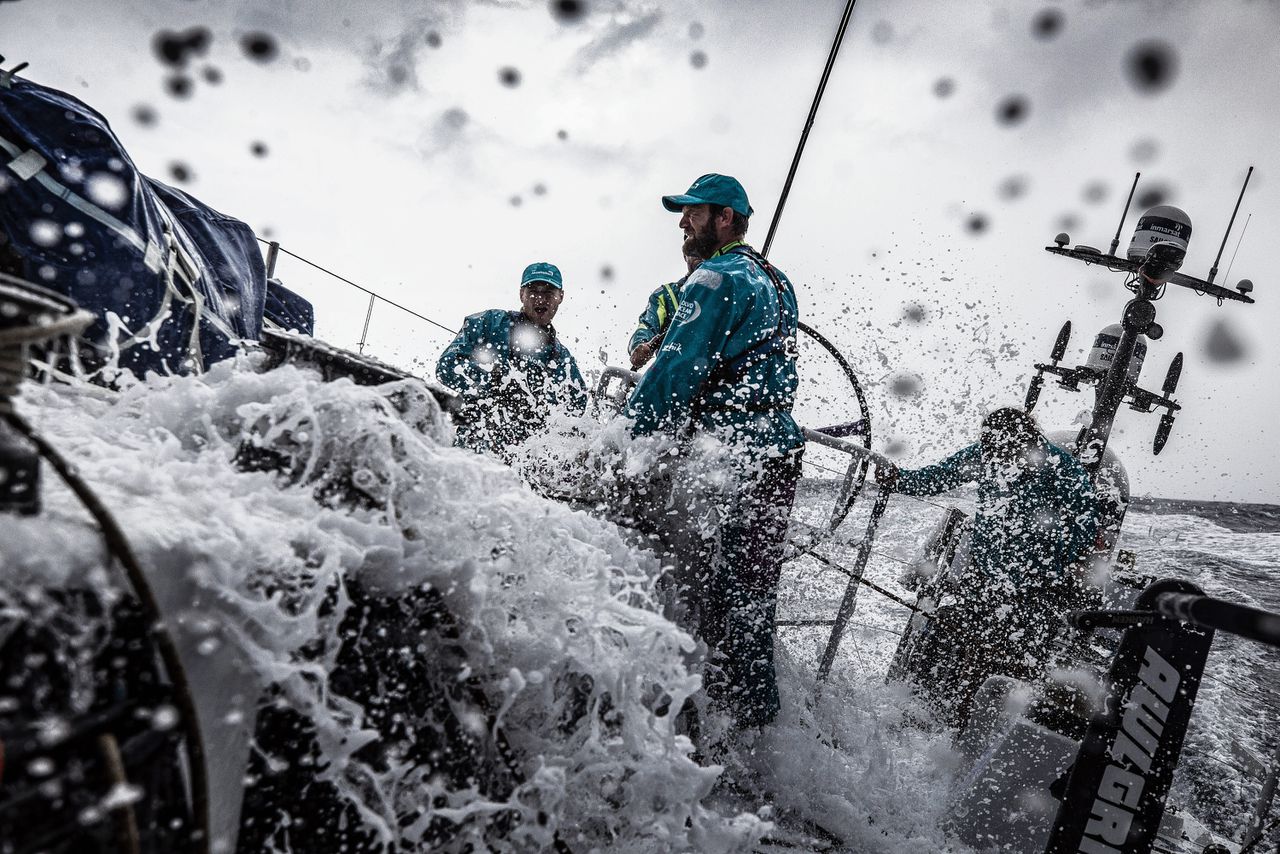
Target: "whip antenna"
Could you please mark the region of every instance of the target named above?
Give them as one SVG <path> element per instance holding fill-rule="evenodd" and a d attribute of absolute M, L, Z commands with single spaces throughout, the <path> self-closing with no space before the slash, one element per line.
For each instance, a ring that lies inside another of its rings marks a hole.
<path fill-rule="evenodd" d="M 1240 204 L 1250 179 L 1254 167 L 1250 166 L 1247 173 L 1226 231 L 1223 238 L 1219 251 L 1216 257 L 1207 277 L 1207 282 L 1212 283 L 1216 275 L 1220 259 L 1225 248 L 1226 243 L 1238 212 Z"/>
<path fill-rule="evenodd" d="M 1232 258 L 1224 275 L 1224 280 L 1229 280 L 1230 276 L 1230 272 L 1244 236 L 1251 221 L 1251 214 L 1247 217 L 1245 225 L 1242 227 L 1242 231 L 1233 254 Z"/>
<path fill-rule="evenodd" d="M 760 255 L 767 257 L 809 135 L 815 120 L 817 112 L 852 13 L 856 0 L 848 0 L 803 129 Z"/>
<path fill-rule="evenodd" d="M 1121 234 L 1133 197 L 1141 173 L 1137 172 L 1130 190 L 1115 237 L 1111 243 L 1108 254 L 1114 256 L 1118 247 Z"/>

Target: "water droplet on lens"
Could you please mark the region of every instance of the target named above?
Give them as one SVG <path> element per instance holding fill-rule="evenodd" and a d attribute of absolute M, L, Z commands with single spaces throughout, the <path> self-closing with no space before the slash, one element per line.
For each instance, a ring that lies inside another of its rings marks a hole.
<path fill-rule="evenodd" d="M 1167 43 L 1157 40 L 1146 40 L 1136 44 L 1130 49 L 1125 58 L 1124 68 L 1129 81 L 1142 95 L 1154 95 L 1169 87 L 1177 76 L 1178 66 L 1177 52 Z"/>
<path fill-rule="evenodd" d="M 1027 118 L 1030 110 L 1030 102 L 1025 96 L 1014 94 L 1006 97 L 999 102 L 996 109 L 996 118 L 999 123 L 1008 126 L 1012 126 L 1020 123 Z"/>
<path fill-rule="evenodd" d="M 1049 40 L 1057 36 L 1064 24 L 1065 19 L 1061 10 L 1051 7 L 1043 10 L 1036 15 L 1032 22 L 1032 31 L 1036 38 L 1043 40 Z"/>
<path fill-rule="evenodd" d="M 934 94 L 940 98 L 946 98 L 952 95 L 955 91 L 956 85 L 953 79 L 949 77 L 941 77 L 934 83 L 933 90 Z"/>
<path fill-rule="evenodd" d="M 499 79 L 503 86 L 514 88 L 520 85 L 522 76 L 519 70 L 511 66 L 506 66 L 499 70 Z"/>
<path fill-rule="evenodd" d="M 1135 198 L 1136 204 L 1140 210 L 1167 203 L 1171 199 L 1172 193 L 1165 185 L 1155 184 L 1144 188 L 1140 187 Z"/>
<path fill-rule="evenodd" d="M 1210 325 L 1204 344 L 1205 353 L 1210 361 L 1221 364 L 1229 364 L 1238 362 L 1246 356 L 1246 349 L 1239 335 L 1233 326 L 1224 320 L 1217 320 Z"/>
<path fill-rule="evenodd" d="M 152 43 L 153 49 L 160 61 L 175 68 L 183 68 L 192 55 L 202 55 L 207 51 L 212 39 L 212 33 L 208 28 L 197 26 L 180 32 L 161 30 L 154 35 Z"/>
<path fill-rule="evenodd" d="M 248 58 L 258 62 L 269 62 L 275 59 L 279 53 L 279 49 L 276 39 L 270 34 L 256 30 L 241 37 L 240 44 L 242 50 Z"/>
<path fill-rule="evenodd" d="M 250 149 L 252 154 L 257 157 L 265 157 L 268 153 L 268 146 L 263 142 L 259 141 L 255 141 L 251 144 Z"/>
<path fill-rule="evenodd" d="M 85 191 L 91 200 L 100 206 L 112 210 L 120 209 L 128 200 L 128 191 L 124 181 L 116 175 L 108 172 L 98 172 L 89 176 L 85 184 Z"/>
<path fill-rule="evenodd" d="M 607 281 L 614 279 L 615 271 L 611 265 L 607 264 L 601 267 L 600 274 L 601 278 Z"/>
<path fill-rule="evenodd" d="M 151 727 L 158 731 L 167 731 L 172 729 L 179 723 L 179 712 L 175 707 L 168 704 L 155 707 L 151 720 Z M 214 649 L 204 652 L 204 645 L 213 639 L 206 638 L 199 646 L 203 655 L 209 655 Z M 216 640 L 214 648 L 216 650 Z"/>
<path fill-rule="evenodd" d="M 985 231 L 989 224 L 987 216 L 981 213 L 972 213 L 965 224 L 968 231 L 974 234 L 979 234 Z"/>
<path fill-rule="evenodd" d="M 587 3 L 583 0 L 551 0 L 550 7 L 553 16 L 562 23 L 575 23 L 583 18 L 587 12 Z"/>
<path fill-rule="evenodd" d="M 888 21 L 884 20 L 880 20 L 873 26 L 871 34 L 872 40 L 878 44 L 885 44 L 892 40 L 894 35 L 894 29 L 892 24 Z"/>
<path fill-rule="evenodd" d="M 223 79 L 223 74 L 221 69 L 215 66 L 210 65 L 203 68 L 202 75 L 205 81 L 212 85 L 218 85 L 222 83 Z"/>
<path fill-rule="evenodd" d="M 151 126 L 156 124 L 158 120 L 158 115 L 155 109 L 149 105 L 143 104 L 139 104 L 133 109 L 132 114 L 135 121 L 139 124 L 145 126 Z"/>
<path fill-rule="evenodd" d="M 1130 148 L 1130 157 L 1136 162 L 1140 163 L 1149 161 L 1155 158 L 1159 151 L 1159 144 L 1155 139 L 1147 138 L 1142 138 L 1135 141 Z"/>
<path fill-rule="evenodd" d="M 429 31 L 425 36 L 425 42 L 430 48 L 437 49 L 442 46 L 442 38 L 438 32 L 434 31 Z"/>
<path fill-rule="evenodd" d="M 184 163 L 175 161 L 170 164 L 169 169 L 171 177 L 176 181 L 180 183 L 186 183 L 193 180 L 193 176 L 189 167 Z"/>
<path fill-rule="evenodd" d="M 177 74 L 166 78 L 165 82 L 165 86 L 168 92 L 175 98 L 184 99 L 191 95 L 193 88 L 193 81 L 185 75 Z"/>
<path fill-rule="evenodd" d="M 909 322 L 918 324 L 923 323 L 928 319 L 928 313 L 926 307 L 918 303 L 908 303 L 903 308 L 903 319 Z"/>
<path fill-rule="evenodd" d="M 1108 194 L 1108 188 L 1105 183 L 1099 181 L 1088 184 L 1083 191 L 1083 197 L 1086 202 L 1092 204 L 1096 204 L 1105 200 Z"/>
<path fill-rule="evenodd" d="M 705 34 L 705 26 L 699 22 L 695 21 L 690 23 L 688 30 L 688 34 L 691 39 L 696 40 L 700 39 Z"/>
<path fill-rule="evenodd" d="M 890 393 L 898 397 L 910 397 L 919 393 L 922 388 L 922 383 L 921 378 L 913 374 L 899 374 L 892 378 L 890 382 Z"/>
<path fill-rule="evenodd" d="M 53 246 L 61 240 L 61 230 L 56 223 L 48 220 L 35 220 L 29 227 L 30 239 L 39 246 L 48 248 Z"/>
<path fill-rule="evenodd" d="M 690 53 L 690 64 L 696 69 L 700 69 L 706 66 L 708 61 L 707 54 L 703 51 L 697 50 Z"/>
<path fill-rule="evenodd" d="M 1001 183 L 998 189 L 999 195 L 1006 200 L 1011 200 L 1019 198 L 1026 193 L 1029 181 L 1025 175 L 1013 175 L 1004 179 Z"/>

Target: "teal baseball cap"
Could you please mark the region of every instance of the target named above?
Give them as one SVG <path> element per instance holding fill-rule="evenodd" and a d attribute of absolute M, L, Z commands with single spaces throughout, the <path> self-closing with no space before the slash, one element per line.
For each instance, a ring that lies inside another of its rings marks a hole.
<path fill-rule="evenodd" d="M 753 213 L 744 188 L 739 181 L 732 177 L 713 173 L 709 173 L 698 178 L 683 195 L 670 195 L 662 197 L 662 202 L 667 211 L 678 212 L 687 205 L 709 204 L 732 208 L 735 212 L 748 217 Z"/>
<path fill-rule="evenodd" d="M 563 289 L 563 283 L 560 270 L 554 265 L 547 262 L 536 262 L 529 265 L 524 269 L 521 280 L 521 288 L 536 282 L 542 282 L 550 285 L 558 289 Z"/>

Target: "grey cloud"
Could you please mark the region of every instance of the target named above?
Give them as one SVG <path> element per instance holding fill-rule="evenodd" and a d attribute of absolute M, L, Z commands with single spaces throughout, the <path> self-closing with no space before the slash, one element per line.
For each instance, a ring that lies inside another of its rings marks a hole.
<path fill-rule="evenodd" d="M 406 91 L 421 91 L 421 85 L 418 70 L 418 63 L 423 52 L 429 50 L 428 39 L 432 33 L 437 33 L 442 23 L 436 16 L 408 21 L 402 30 L 390 39 L 373 39 L 363 59 L 367 71 L 366 84 L 375 91 L 390 95 Z"/>
<path fill-rule="evenodd" d="M 612 21 L 601 34 L 579 50 L 575 58 L 574 65 L 578 74 L 583 74 L 600 61 L 610 56 L 620 53 L 630 45 L 649 36 L 661 21 L 664 16 L 660 10 L 652 9 L 639 14 L 639 16 L 624 22 Z"/>

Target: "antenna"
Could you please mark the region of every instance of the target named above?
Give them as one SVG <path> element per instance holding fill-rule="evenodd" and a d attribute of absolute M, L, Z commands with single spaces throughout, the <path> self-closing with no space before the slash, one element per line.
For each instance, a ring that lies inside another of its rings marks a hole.
<path fill-rule="evenodd" d="M 1219 262 L 1235 220 L 1239 207 L 1248 184 L 1254 167 L 1251 165 L 1249 168 L 1226 231 L 1223 238 L 1220 248 L 1207 277 L 1207 282 L 1212 283 L 1217 272 Z"/>
<path fill-rule="evenodd" d="M 1137 172 L 1130 190 L 1115 237 L 1111 243 L 1110 249 L 1108 254 L 1114 256 L 1118 247 L 1120 237 L 1129 208 L 1141 173 Z"/>
<path fill-rule="evenodd" d="M 1224 280 L 1229 280 L 1230 272 L 1244 236 L 1247 232 L 1247 228 L 1251 221 L 1252 213 L 1246 218 L 1246 223 L 1238 240 L 1237 246 L 1233 252 L 1232 258 L 1224 275 Z"/>

